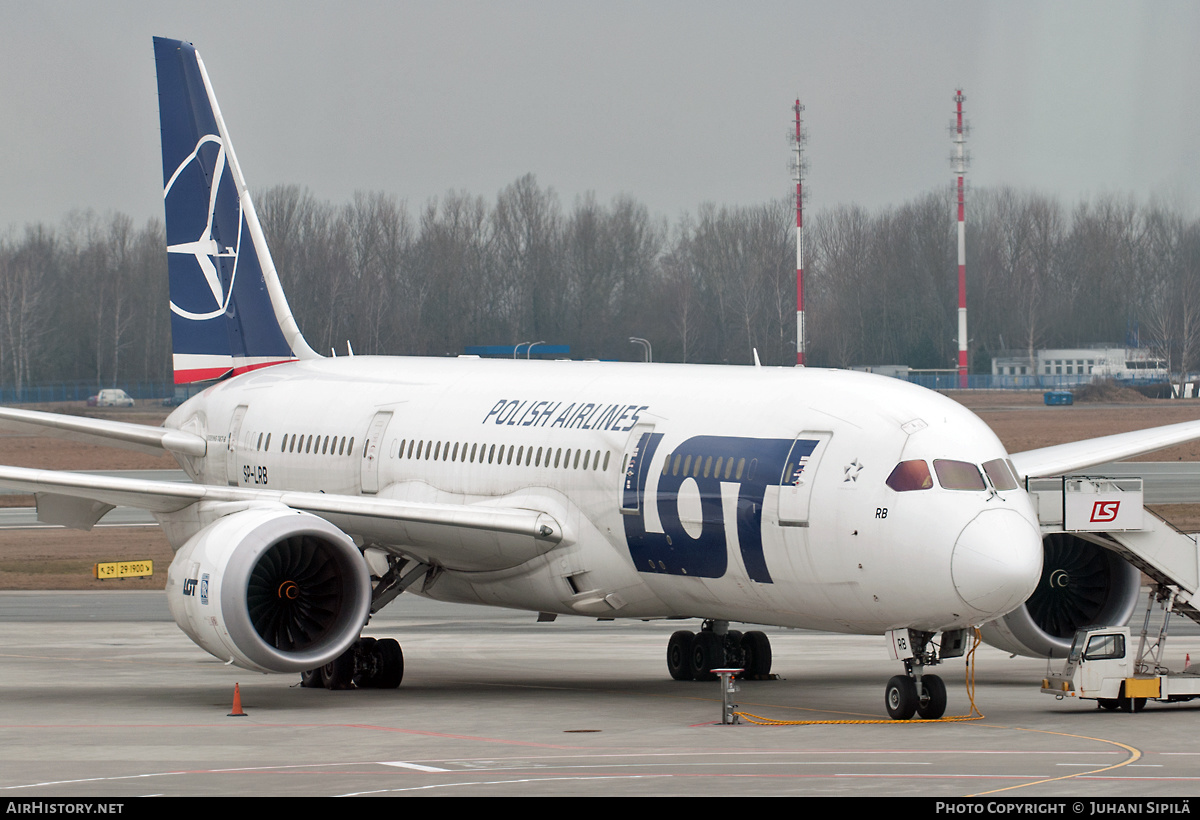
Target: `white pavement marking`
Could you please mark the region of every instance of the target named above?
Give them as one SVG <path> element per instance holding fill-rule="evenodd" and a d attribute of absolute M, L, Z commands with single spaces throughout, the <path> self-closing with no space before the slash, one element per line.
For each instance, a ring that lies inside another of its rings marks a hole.
<path fill-rule="evenodd" d="M 394 767 L 410 769 L 418 771 L 436 773 L 444 773 L 453 771 L 453 770 L 428 766 L 401 761 L 380 761 L 380 765 L 390 766 Z"/>

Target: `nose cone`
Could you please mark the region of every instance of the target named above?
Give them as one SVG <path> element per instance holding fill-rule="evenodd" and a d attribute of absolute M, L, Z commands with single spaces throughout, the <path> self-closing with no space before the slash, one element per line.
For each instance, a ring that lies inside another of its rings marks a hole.
<path fill-rule="evenodd" d="M 952 555 L 951 572 L 956 591 L 965 603 L 982 614 L 995 618 L 1008 613 L 1030 597 L 1038 584 L 1042 567 L 1043 551 L 1040 533 L 1026 517 L 1011 509 L 994 509 L 982 512 L 963 529 L 958 538 Z"/>

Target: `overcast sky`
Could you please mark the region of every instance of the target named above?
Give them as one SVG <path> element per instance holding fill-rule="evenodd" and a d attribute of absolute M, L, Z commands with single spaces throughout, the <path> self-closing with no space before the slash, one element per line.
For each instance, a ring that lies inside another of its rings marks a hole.
<path fill-rule="evenodd" d="M 789 133 L 794 98 L 806 104 L 809 209 L 852 203 L 879 209 L 949 183 L 950 124 L 956 85 L 965 90 L 973 187 L 1007 185 L 1057 195 L 1068 203 L 1105 191 L 1164 198 L 1193 212 L 1200 201 L 1200 3 L 1192 2 L 660 2 L 309 2 L 37 2 L 0 0 L 0 232 L 40 220 L 56 225 L 71 208 L 124 211 L 140 223 L 162 212 L 153 34 L 192 41 L 205 61 L 251 189 L 299 183 L 319 198 L 344 203 L 357 190 L 382 190 L 417 207 L 453 188 L 489 198 L 526 172 L 556 191 L 566 206 L 590 190 L 603 202 L 625 192 L 672 221 L 706 201 L 741 206 L 788 195 L 791 188 Z"/>

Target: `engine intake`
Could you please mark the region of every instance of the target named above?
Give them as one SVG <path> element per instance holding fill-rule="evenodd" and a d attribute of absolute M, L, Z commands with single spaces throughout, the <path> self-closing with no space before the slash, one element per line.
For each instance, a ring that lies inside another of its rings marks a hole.
<path fill-rule="evenodd" d="M 228 515 L 197 533 L 179 550 L 168 572 L 168 602 L 176 622 L 198 645 L 217 657 L 248 669 L 266 672 L 294 672 L 317 668 L 334 659 L 355 641 L 369 614 L 372 587 L 364 558 L 349 537 L 323 518 L 285 508 L 250 509 Z"/>
<path fill-rule="evenodd" d="M 1140 572 L 1117 554 L 1071 533 L 1052 533 L 1043 538 L 1044 559 L 1041 578 L 1034 592 L 1026 602 L 1009 614 L 980 628 L 982 636 L 987 643 L 1000 649 L 1024 656 L 1066 658 L 1077 628 L 1092 625 L 1124 625 L 1136 607 L 1140 591 Z"/>

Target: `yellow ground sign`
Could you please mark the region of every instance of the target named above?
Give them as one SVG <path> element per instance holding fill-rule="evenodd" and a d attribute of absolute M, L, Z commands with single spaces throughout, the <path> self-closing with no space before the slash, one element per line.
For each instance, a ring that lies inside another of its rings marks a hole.
<path fill-rule="evenodd" d="M 137 561 L 109 562 L 98 563 L 94 565 L 93 570 L 94 577 L 101 580 L 137 577 L 144 577 L 153 575 L 153 560 L 139 560 Z"/>

